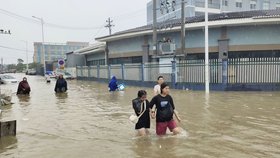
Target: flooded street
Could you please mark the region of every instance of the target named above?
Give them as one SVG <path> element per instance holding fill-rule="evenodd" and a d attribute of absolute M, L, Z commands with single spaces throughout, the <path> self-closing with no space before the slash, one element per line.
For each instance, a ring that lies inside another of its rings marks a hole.
<path fill-rule="evenodd" d="M 1 121 L 17 119 L 17 137 L 6 137 L 0 139 L 0 158 L 12 158 L 60 157 L 74 158 L 79 157 L 112 157 L 116 158 L 127 157 L 190 157 L 209 158 L 226 157 L 231 158 L 244 157 L 248 158 L 259 157 L 280 158 L 280 92 L 213 92 L 206 98 L 204 92 L 171 90 L 175 105 L 183 121 L 179 124 L 186 132 L 178 136 L 169 135 L 159 139 L 155 134 L 155 120 L 152 120 L 149 138 L 139 138 L 135 137 L 134 125 L 127 119 L 133 112 L 131 101 L 141 87 L 127 87 L 124 92 L 108 93 L 106 84 L 86 81 L 68 81 L 69 89 L 67 94 L 55 95 L 54 90 L 55 80 L 52 80 L 51 84 L 47 84 L 42 76 L 28 76 L 28 80 L 31 87 L 30 97 L 17 97 L 14 93 L 12 101 L 16 104 L 9 106 L 2 107 Z M 1 85 L 1 90 L 11 88 L 15 93 L 17 85 Z M 152 96 L 152 88 L 147 89 L 148 95 L 149 101 Z M 19 74 L 15 74 L 18 79 L 23 77 Z"/>

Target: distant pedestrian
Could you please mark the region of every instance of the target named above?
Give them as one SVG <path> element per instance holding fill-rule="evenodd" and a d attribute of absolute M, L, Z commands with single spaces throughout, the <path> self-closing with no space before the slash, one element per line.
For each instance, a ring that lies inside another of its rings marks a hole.
<path fill-rule="evenodd" d="M 46 78 L 46 82 L 49 83 L 51 82 L 51 79 L 49 74 L 47 74 Z"/>
<path fill-rule="evenodd" d="M 109 83 L 108 88 L 109 91 L 116 91 L 118 88 L 117 82 L 117 78 L 114 76 L 113 75 Z"/>
<path fill-rule="evenodd" d="M 164 81 L 164 80 L 163 76 L 158 76 L 157 81 L 157 85 L 154 86 L 154 96 L 155 96 L 161 93 L 160 86 Z"/>
<path fill-rule="evenodd" d="M 139 117 L 138 121 L 135 126 L 135 128 L 138 132 L 139 137 L 140 136 L 144 136 L 148 134 L 149 134 L 148 128 L 149 130 L 150 126 L 150 115 L 149 111 L 150 111 L 149 107 L 149 103 L 147 99 L 147 92 L 144 90 L 140 90 L 139 92 L 138 90 L 137 98 L 133 99 L 132 101 L 132 105 L 134 110 L 137 117 Z"/>
<path fill-rule="evenodd" d="M 67 81 L 64 79 L 62 74 L 60 74 L 58 79 L 57 79 L 54 91 L 57 93 L 66 92 L 68 90 L 67 85 Z"/>
<path fill-rule="evenodd" d="M 157 135 L 165 135 L 166 133 L 167 127 L 174 134 L 179 134 L 180 132 L 179 128 L 178 128 L 174 119 L 173 120 L 173 116 L 175 108 L 172 97 L 169 94 L 169 87 L 166 83 L 162 83 L 161 86 L 161 94 L 159 94 L 153 97 L 149 105 L 152 110 L 151 113 L 152 117 L 156 117 L 156 131 Z M 157 111 L 156 115 L 154 110 L 153 110 L 154 104 L 155 106 Z M 177 120 L 180 121 L 180 119 Z"/>
<path fill-rule="evenodd" d="M 29 95 L 31 90 L 31 89 L 28 82 L 27 83 L 27 78 L 25 77 L 23 77 L 23 80 L 19 83 L 17 91 L 17 96 L 18 94 L 22 94 Z"/>

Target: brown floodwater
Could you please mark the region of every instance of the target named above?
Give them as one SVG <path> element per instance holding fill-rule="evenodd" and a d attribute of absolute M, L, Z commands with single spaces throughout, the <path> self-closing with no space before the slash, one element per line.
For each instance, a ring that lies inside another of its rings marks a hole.
<path fill-rule="evenodd" d="M 131 100 L 136 97 L 137 90 L 146 89 L 151 100 L 152 94 L 152 88 L 131 87 L 127 86 L 125 91 L 111 93 L 107 91 L 107 85 L 95 82 L 68 80 L 69 90 L 67 94 L 55 95 L 54 90 L 54 79 L 50 85 L 46 83 L 43 77 L 37 76 L 28 76 L 32 91 L 29 97 L 19 97 L 14 94 L 12 100 L 15 104 L 11 106 L 2 106 L 1 121 L 17 119 L 17 135 L 13 137 L 4 137 L 0 139 L 0 157 L 27 158 L 52 158 L 103 157 L 111 158 L 136 157 L 151 157 L 155 158 L 168 157 L 223 158 L 235 158 L 239 157 L 250 158 L 261 157 L 280 158 L 280 92 L 211 92 L 210 96 L 205 96 L 204 92 L 198 91 L 171 90 L 175 105 L 183 121 L 179 125 L 183 130 L 182 134 L 176 136 L 168 135 L 160 138 L 155 135 L 155 124 L 153 119 L 149 137 L 141 138 L 135 136 L 134 125 L 127 119 L 132 112 Z M 15 92 L 17 85 L 1 85 L 1 90 L 10 89 Z M 16 74 L 16 78 L 20 79 L 24 75 Z"/>

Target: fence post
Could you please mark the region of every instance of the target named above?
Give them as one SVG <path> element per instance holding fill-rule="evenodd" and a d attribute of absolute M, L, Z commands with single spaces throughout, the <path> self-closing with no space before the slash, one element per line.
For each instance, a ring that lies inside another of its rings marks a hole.
<path fill-rule="evenodd" d="M 90 73 L 90 66 L 88 66 L 88 78 L 89 80 L 91 76 Z"/>
<path fill-rule="evenodd" d="M 84 79 L 83 72 L 84 68 L 85 67 L 81 66 L 81 75 L 82 79 Z"/>
<path fill-rule="evenodd" d="M 177 77 L 176 72 L 177 74 L 176 69 L 176 61 L 175 60 L 171 61 L 172 63 L 172 72 L 171 77 L 172 87 L 175 88 L 176 86 Z"/>
<path fill-rule="evenodd" d="M 79 70 L 77 65 L 76 67 L 76 76 L 78 80 L 79 76 L 79 71 L 78 73 Z"/>
<path fill-rule="evenodd" d="M 144 63 L 141 64 L 141 70 L 142 76 L 141 79 L 143 83 L 145 79 L 144 72 Z"/>
<path fill-rule="evenodd" d="M 228 60 L 227 59 L 223 59 L 222 62 L 222 84 L 225 85 L 228 83 L 228 71 L 227 73 L 228 69 Z"/>
<path fill-rule="evenodd" d="M 99 80 L 100 76 L 100 65 L 98 63 L 97 68 L 97 77 Z"/>
<path fill-rule="evenodd" d="M 124 68 L 125 70 L 124 64 L 121 64 L 121 68 L 122 76 L 122 80 L 125 80 L 125 73 Z"/>
<path fill-rule="evenodd" d="M 111 65 L 108 65 L 108 78 L 110 81 L 111 77 Z"/>

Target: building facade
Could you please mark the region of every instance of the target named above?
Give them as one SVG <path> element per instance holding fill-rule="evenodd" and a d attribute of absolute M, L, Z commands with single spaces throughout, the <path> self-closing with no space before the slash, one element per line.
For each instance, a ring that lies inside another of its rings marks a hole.
<path fill-rule="evenodd" d="M 108 80 L 113 75 L 127 84 L 138 85 L 144 86 L 154 82 L 159 75 L 164 76 L 166 82 L 172 83 L 173 88 L 183 89 L 202 90 L 205 88 L 205 22 L 204 15 L 186 19 L 185 28 L 186 34 L 184 42 L 186 46 L 183 51 L 181 47 L 181 28 L 180 19 L 175 20 L 173 28 L 163 29 L 159 29 L 157 33 L 157 50 L 153 50 L 153 29 L 151 25 L 144 26 L 116 33 L 112 35 L 96 38 L 97 41 L 106 43 L 105 56 L 104 54 L 106 65 L 101 65 L 81 67 L 77 67 L 78 79 L 101 80 Z M 280 10 L 255 10 L 257 11 L 232 12 L 217 14 L 213 14 L 209 16 L 209 77 L 211 90 L 240 90 L 245 91 L 252 90 L 256 91 L 263 90 L 280 90 Z"/>
<path fill-rule="evenodd" d="M 66 59 L 66 53 L 71 52 L 75 50 L 83 48 L 89 45 L 89 43 L 87 42 L 76 42 L 58 43 L 44 43 L 44 45 L 42 45 L 42 42 L 34 42 L 34 56 L 33 58 L 34 62 L 42 64 L 45 58 L 46 63 L 51 63 L 60 59 Z M 44 49 L 45 55 L 43 58 L 43 52 L 42 54 L 43 48 L 42 46 L 44 46 Z"/>
<path fill-rule="evenodd" d="M 224 12 L 250 11 L 251 10 L 263 10 L 280 9 L 280 0 L 208 0 L 209 5 L 208 6 L 208 10 L 209 14 L 218 14 Z M 157 0 L 157 20 L 158 22 L 162 22 L 167 21 L 171 19 L 180 19 L 181 17 L 181 6 L 182 0 Z M 204 6 L 205 2 L 204 0 L 184 0 L 185 4 L 185 17 L 190 17 L 203 15 L 205 11 L 205 10 Z M 153 20 L 153 5 L 152 1 L 147 4 L 147 24 L 152 24 Z"/>
<path fill-rule="evenodd" d="M 233 12 L 228 13 L 214 14 L 209 16 L 209 44 L 210 58 L 221 58 L 221 53 L 225 53 L 231 58 L 244 56 L 264 56 L 279 55 L 280 51 L 279 25 L 280 19 L 280 10 L 270 10 L 266 11 Z M 152 46 L 152 27 L 148 25 L 141 27 L 116 33 L 110 36 L 102 37 L 95 39 L 102 42 L 106 42 L 108 48 L 107 55 L 109 64 L 136 63 L 145 63 L 153 61 L 159 61 L 159 58 L 176 55 L 178 58 L 197 59 L 204 59 L 204 16 L 200 16 L 187 20 L 185 25 L 186 31 L 185 38 L 186 48 L 182 54 L 181 48 L 181 31 L 180 20 L 174 22 L 177 24 L 171 28 L 158 30 L 158 38 L 157 40 L 158 50 L 155 55 Z M 173 53 L 169 53 L 163 50 L 162 44 L 171 44 L 175 46 Z"/>

